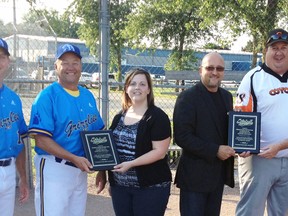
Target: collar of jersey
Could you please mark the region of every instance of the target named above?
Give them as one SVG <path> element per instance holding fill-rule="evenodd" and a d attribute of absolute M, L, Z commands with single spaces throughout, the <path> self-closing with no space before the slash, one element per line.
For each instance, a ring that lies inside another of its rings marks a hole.
<path fill-rule="evenodd" d="M 74 91 L 64 88 L 65 91 L 72 96 L 77 97 L 80 95 L 79 89 L 75 91 Z"/>

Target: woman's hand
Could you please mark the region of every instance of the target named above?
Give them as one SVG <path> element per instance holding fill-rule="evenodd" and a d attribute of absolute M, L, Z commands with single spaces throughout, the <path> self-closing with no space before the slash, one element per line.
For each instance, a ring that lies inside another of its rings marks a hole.
<path fill-rule="evenodd" d="M 131 167 L 132 169 L 132 165 L 133 161 L 129 161 L 125 162 L 122 162 L 122 163 L 115 166 L 114 165 L 114 169 L 111 171 L 116 172 L 123 173 L 127 172 Z"/>

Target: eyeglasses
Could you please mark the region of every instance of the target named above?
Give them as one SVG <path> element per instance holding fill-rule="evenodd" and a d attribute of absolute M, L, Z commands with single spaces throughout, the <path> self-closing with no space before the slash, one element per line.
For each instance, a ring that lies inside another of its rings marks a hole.
<path fill-rule="evenodd" d="M 273 41 L 271 40 L 276 40 L 280 39 L 287 40 L 288 36 L 286 33 L 282 34 L 282 32 L 277 32 L 276 34 L 269 36 L 271 37 L 267 40 L 266 44 L 270 43 L 271 42 Z"/>
<path fill-rule="evenodd" d="M 204 67 L 207 71 L 211 72 L 215 70 L 215 68 L 217 72 L 223 72 L 225 68 L 220 66 L 215 67 L 213 66 L 206 66 Z"/>

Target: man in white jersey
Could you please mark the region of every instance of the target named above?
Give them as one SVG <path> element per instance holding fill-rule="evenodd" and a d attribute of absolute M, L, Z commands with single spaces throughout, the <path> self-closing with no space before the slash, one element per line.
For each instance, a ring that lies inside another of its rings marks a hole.
<path fill-rule="evenodd" d="M 288 32 L 282 29 L 275 29 L 269 32 L 266 43 L 266 50 L 265 63 L 253 69 L 246 74 L 241 83 L 237 92 L 237 97 L 235 109 L 250 112 L 261 112 L 261 127 L 260 154 L 251 156 L 249 152 L 245 152 L 240 155 L 238 164 L 240 189 L 240 200 L 235 211 L 237 216 L 263 216 L 266 202 L 267 206 L 267 211 L 269 216 L 288 216 L 288 131 L 287 133 L 288 124 Z"/>
<path fill-rule="evenodd" d="M 58 81 L 53 83 L 49 86 L 39 93 L 32 106 L 30 123 L 29 128 L 29 135 L 35 138 L 36 144 L 35 148 L 36 154 L 35 158 L 36 176 L 35 199 L 36 216 L 85 216 L 87 193 L 87 175 L 90 171 L 91 163 L 86 159 L 80 136 L 80 131 L 89 130 L 100 130 L 104 128 L 104 124 L 97 108 L 95 99 L 92 93 L 88 90 L 78 85 L 82 67 L 80 49 L 72 44 L 65 44 L 58 49 L 56 56 L 55 69 L 58 77 Z"/>

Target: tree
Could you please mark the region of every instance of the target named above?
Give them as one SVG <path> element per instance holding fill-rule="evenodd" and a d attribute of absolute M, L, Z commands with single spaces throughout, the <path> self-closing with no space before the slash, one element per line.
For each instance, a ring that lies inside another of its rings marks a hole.
<path fill-rule="evenodd" d="M 209 25 L 215 23 L 216 21 L 223 20 L 228 29 L 232 29 L 235 35 L 234 36 L 238 35 L 245 32 L 252 36 L 252 45 L 253 59 L 252 66 L 255 66 L 257 62 L 257 53 L 262 50 L 258 47 L 261 47 L 263 51 L 263 57 L 265 54 L 265 48 L 264 50 L 266 40 L 267 40 L 266 36 L 268 32 L 278 24 L 277 21 L 282 17 L 283 13 L 282 6 L 286 5 L 287 8 L 287 0 L 241 0 L 230 1 L 222 0 L 202 0 L 202 4 L 201 13 L 205 21 L 205 25 Z M 209 14 L 209 16 L 204 16 L 205 14 Z"/>
<path fill-rule="evenodd" d="M 129 45 L 136 47 L 148 47 L 143 41 L 147 40 L 151 49 L 158 48 L 171 49 L 172 51 L 165 66 L 165 70 L 174 70 L 178 71 L 183 70 L 191 70 L 195 69 L 197 59 L 194 55 L 194 44 L 200 39 L 208 38 L 212 34 L 210 30 L 214 27 L 202 27 L 201 24 L 203 20 L 198 12 L 201 6 L 200 2 L 196 0 L 179 0 L 175 1 L 159 0 L 144 0 L 138 2 L 137 8 L 128 16 L 129 20 L 125 33 L 129 39 Z"/>
<path fill-rule="evenodd" d="M 126 30 L 126 34 L 129 38 L 131 44 L 137 44 L 137 46 L 145 46 L 147 45 L 142 43 L 145 38 L 150 42 L 150 47 L 177 48 L 177 49 L 186 48 L 192 48 L 192 44 L 196 42 L 200 37 L 204 38 L 208 33 L 207 29 L 200 29 L 200 23 L 202 22 L 202 18 L 198 16 L 197 10 L 198 10 L 200 6 L 197 1 L 191 0 L 180 0 L 176 1 L 158 0 L 144 0 L 138 2 L 138 6 L 129 16 L 129 21 Z"/>
<path fill-rule="evenodd" d="M 226 45 L 222 46 L 214 43 L 208 43 L 204 45 L 203 48 L 206 49 L 212 49 L 225 50 L 229 50 L 229 49 L 228 45 Z"/>
<path fill-rule="evenodd" d="M 0 21 L 0 30 L 1 28 L 0 37 L 2 38 L 12 35 L 14 31 L 13 25 L 10 23 L 9 23 L 5 25 L 4 24 L 4 23 L 1 19 Z"/>
<path fill-rule="evenodd" d="M 122 53 L 123 49 L 127 43 L 127 39 L 123 35 L 123 31 L 127 23 L 127 15 L 132 11 L 134 4 L 134 0 L 109 0 L 110 24 L 110 71 L 116 68 L 117 74 L 117 81 L 120 82 L 122 81 L 121 71 Z M 92 53 L 97 56 L 97 49 L 96 44 L 99 44 L 100 39 L 99 38 L 100 33 L 99 30 L 99 11 L 100 7 L 99 2 L 101 1 L 89 0 L 74 0 L 74 2 L 70 5 L 69 10 L 69 16 L 77 17 L 81 24 L 81 25 L 78 31 L 79 37 L 84 40 L 85 40 Z"/>
<path fill-rule="evenodd" d="M 279 26 L 284 29 L 287 30 L 288 30 L 288 6 L 287 2 L 283 1 L 281 1 L 280 5 L 281 3 L 280 7 L 282 10 L 281 16 L 280 14 L 279 16 L 281 19 L 280 18 L 280 22 Z M 282 18 L 281 17 L 282 14 Z"/>
<path fill-rule="evenodd" d="M 253 52 L 253 41 L 251 40 L 249 40 L 246 45 L 246 46 L 242 48 L 242 51 L 249 52 Z M 261 44 L 258 44 L 258 47 L 257 45 L 256 50 L 260 50 L 258 51 L 262 53 L 263 52 L 263 48 Z"/>
<path fill-rule="evenodd" d="M 77 31 L 80 25 L 79 23 L 73 23 L 68 16 L 64 15 L 61 16 L 58 11 L 54 10 L 49 11 L 45 9 L 44 10 L 40 10 L 32 8 L 31 8 L 28 13 L 24 16 L 24 23 L 22 28 L 26 28 L 24 27 L 30 28 L 30 31 L 26 31 L 31 33 L 31 24 L 33 24 L 33 28 L 35 28 L 36 32 L 32 30 L 33 34 L 38 35 L 50 35 L 54 35 L 54 31 L 58 37 L 74 38 L 78 38 Z M 39 24 L 35 26 L 35 23 Z"/>

